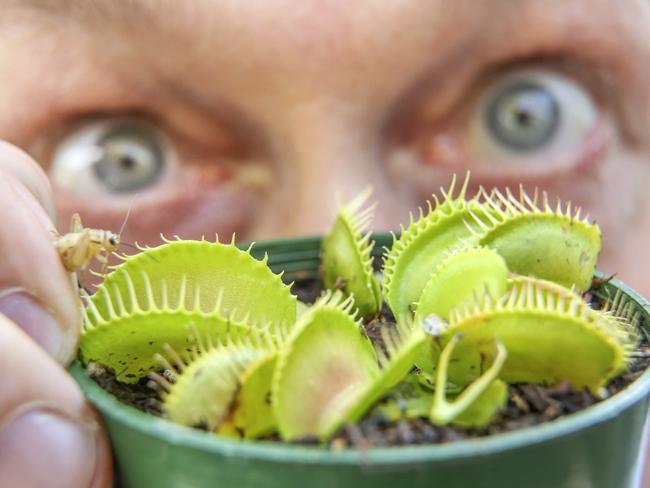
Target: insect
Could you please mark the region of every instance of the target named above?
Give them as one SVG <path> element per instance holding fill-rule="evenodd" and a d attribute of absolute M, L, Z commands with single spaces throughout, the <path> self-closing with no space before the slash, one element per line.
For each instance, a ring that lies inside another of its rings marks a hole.
<path fill-rule="evenodd" d="M 58 237 L 55 242 L 56 249 L 66 270 L 70 272 L 74 272 L 80 269 L 86 269 L 94 257 L 103 265 L 103 271 L 108 263 L 108 256 L 119 248 L 121 241 L 121 236 L 127 221 L 130 212 L 130 208 L 119 232 L 115 233 L 108 230 L 85 228 L 78 213 L 72 214 L 70 232 Z"/>

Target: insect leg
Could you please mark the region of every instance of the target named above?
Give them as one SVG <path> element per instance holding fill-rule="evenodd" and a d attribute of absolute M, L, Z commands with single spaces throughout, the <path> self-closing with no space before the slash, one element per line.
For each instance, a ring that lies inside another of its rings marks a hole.
<path fill-rule="evenodd" d="M 82 232 L 83 230 L 83 225 L 79 213 L 74 213 L 71 217 L 70 227 L 70 231 L 71 233 Z"/>

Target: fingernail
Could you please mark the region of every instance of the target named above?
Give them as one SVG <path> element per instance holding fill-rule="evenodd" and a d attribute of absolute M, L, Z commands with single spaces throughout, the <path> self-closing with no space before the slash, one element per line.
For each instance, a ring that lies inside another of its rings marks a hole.
<path fill-rule="evenodd" d="M 96 460 L 95 440 L 89 428 L 53 412 L 42 410 L 33 410 L 21 414 L 15 418 L 0 431 L 0 487 L 90 487 L 94 475 Z"/>
<path fill-rule="evenodd" d="M 23 292 L 8 292 L 3 294 L 0 290 L 0 312 L 16 324 L 53 357 L 59 361 L 64 361 L 67 353 L 59 325 L 52 315 L 47 311 L 33 298 Z"/>

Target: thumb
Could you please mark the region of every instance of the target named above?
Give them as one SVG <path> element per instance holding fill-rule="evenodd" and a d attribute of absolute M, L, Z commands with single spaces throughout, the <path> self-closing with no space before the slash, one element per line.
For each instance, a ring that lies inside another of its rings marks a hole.
<path fill-rule="evenodd" d="M 0 400 L 0 487 L 41 488 L 106 488 L 110 486 L 111 472 L 110 451 L 95 413 L 86 403 L 78 387 L 62 368 L 57 364 L 20 329 L 0 314 L 0 369 L 3 373 Z"/>

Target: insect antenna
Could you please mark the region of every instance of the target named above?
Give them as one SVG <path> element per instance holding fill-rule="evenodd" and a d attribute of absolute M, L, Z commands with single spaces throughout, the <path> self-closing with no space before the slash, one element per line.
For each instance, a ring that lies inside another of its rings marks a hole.
<path fill-rule="evenodd" d="M 133 205 L 134 202 L 137 197 L 137 195 L 135 195 L 131 201 L 127 210 L 127 212 L 124 220 L 119 230 L 118 235 L 120 235 L 121 236 L 124 231 L 130 215 Z"/>
<path fill-rule="evenodd" d="M 118 236 L 122 235 L 126 227 L 134 202 L 138 195 L 136 194 L 132 199 L 127 210 L 124 220 L 118 232 Z M 124 245 L 139 252 L 143 250 L 134 244 L 120 240 L 120 245 Z M 153 256 L 148 256 L 152 259 L 157 262 L 159 261 Z"/>

